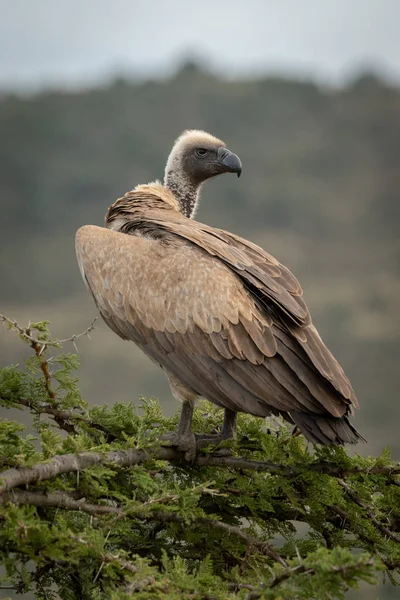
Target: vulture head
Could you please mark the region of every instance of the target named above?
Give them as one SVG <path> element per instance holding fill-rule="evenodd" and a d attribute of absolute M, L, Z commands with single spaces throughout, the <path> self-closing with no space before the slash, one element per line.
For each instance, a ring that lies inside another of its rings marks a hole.
<path fill-rule="evenodd" d="M 188 217 L 193 217 L 198 203 L 200 189 L 203 182 L 210 178 L 223 173 L 235 173 L 240 176 L 242 169 L 242 165 L 238 156 L 226 148 L 224 142 L 206 132 L 197 130 L 190 130 L 184 132 L 176 141 L 167 161 L 165 173 L 165 186 L 171 190 L 179 201 L 183 213 Z"/>

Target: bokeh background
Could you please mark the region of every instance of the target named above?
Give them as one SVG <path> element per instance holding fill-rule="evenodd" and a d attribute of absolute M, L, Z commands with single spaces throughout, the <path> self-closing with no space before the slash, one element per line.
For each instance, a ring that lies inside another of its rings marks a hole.
<path fill-rule="evenodd" d="M 102 224 L 106 208 L 129 188 L 161 176 L 172 143 L 184 128 L 203 128 L 222 138 L 241 157 L 244 168 L 241 179 L 225 176 L 205 185 L 198 219 L 253 239 L 288 266 L 299 278 L 318 329 L 351 378 L 362 405 L 354 422 L 370 442 L 358 450 L 363 453 L 379 453 L 389 444 L 395 458 L 400 459 L 399 413 L 400 327 L 399 319 L 400 193 L 400 3 L 395 0 L 245 0 L 213 1 L 149 0 L 0 0 L 0 311 L 24 324 L 30 320 L 50 319 L 54 336 L 64 338 L 85 328 L 97 312 L 81 280 L 74 253 L 74 233 L 81 224 Z M 131 344 L 122 341 L 101 323 L 90 339 L 80 341 L 81 366 L 79 375 L 84 396 L 91 403 L 137 400 L 140 395 L 159 397 L 168 414 L 177 409 L 161 372 Z M 22 361 L 24 347 L 3 327 L 0 331 L 1 365 Z M 396 599 L 398 591 L 386 586 L 381 589 L 366 588 L 351 598 Z"/>

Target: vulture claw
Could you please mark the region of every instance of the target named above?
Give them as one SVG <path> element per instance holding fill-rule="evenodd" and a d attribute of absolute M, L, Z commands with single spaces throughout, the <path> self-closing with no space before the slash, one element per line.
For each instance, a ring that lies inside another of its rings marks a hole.
<path fill-rule="evenodd" d="M 195 434 L 191 432 L 186 432 L 185 434 L 181 434 L 177 431 L 163 435 L 160 439 L 163 445 L 171 446 L 175 448 L 180 451 L 184 452 L 184 458 L 188 461 L 193 462 L 196 457 L 197 447 Z"/>
<path fill-rule="evenodd" d="M 229 438 L 222 434 L 216 434 L 212 435 L 206 434 L 197 434 L 196 437 L 196 446 L 198 451 L 205 448 L 209 446 L 218 446 L 223 443 L 230 440 L 235 438 L 233 437 Z M 221 447 L 215 449 L 212 454 L 219 456 L 228 456 L 232 455 L 231 448 L 227 447 Z"/>
<path fill-rule="evenodd" d="M 195 459 L 198 452 L 207 447 L 212 446 L 218 446 L 222 443 L 227 441 L 227 439 L 224 435 L 218 434 L 211 435 L 209 434 L 196 434 L 189 432 L 182 435 L 178 431 L 165 434 L 159 438 L 163 446 L 171 446 L 184 453 L 184 458 L 188 461 L 193 462 Z M 230 456 L 232 453 L 230 448 L 226 447 L 222 447 L 216 449 L 213 453 L 214 455 L 223 456 Z"/>

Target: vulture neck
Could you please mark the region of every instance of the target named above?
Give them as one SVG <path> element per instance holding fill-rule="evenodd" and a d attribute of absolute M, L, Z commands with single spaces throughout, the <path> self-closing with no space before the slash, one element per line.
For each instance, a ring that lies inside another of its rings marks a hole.
<path fill-rule="evenodd" d="M 182 213 L 188 218 L 193 218 L 196 212 L 199 203 L 200 193 L 202 183 L 195 182 L 182 171 L 171 169 L 167 169 L 165 175 L 164 185 L 174 194 L 180 205 Z"/>

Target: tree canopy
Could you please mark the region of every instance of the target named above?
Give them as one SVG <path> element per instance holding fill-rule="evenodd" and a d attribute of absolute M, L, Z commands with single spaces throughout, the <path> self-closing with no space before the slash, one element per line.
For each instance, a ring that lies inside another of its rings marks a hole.
<path fill-rule="evenodd" d="M 28 435 L 17 419 L 0 420 L 0 558 L 5 570 L 0 589 L 12 589 L 12 595 L 34 590 L 38 600 L 126 599 L 265 600 L 330 600 L 343 598 L 348 588 L 356 588 L 362 580 L 374 586 L 385 575 L 394 583 L 400 569 L 400 464 L 391 460 L 388 450 L 379 457 L 351 456 L 342 448 L 308 446 L 302 436 L 294 436 L 288 426 L 274 419 L 263 420 L 240 414 L 237 440 L 217 449 L 210 447 L 188 463 L 176 449 L 160 445 L 160 435 L 175 428 L 178 417 L 166 418 L 155 400 L 142 400 L 139 406 L 119 403 L 88 408 L 79 391 L 77 376 L 78 357 L 63 351 L 62 344 L 77 343 L 78 335 L 62 341 L 51 340 L 47 322 L 33 323 L 25 327 L 3 316 L 2 320 L 29 346 L 31 354 L 24 365 L 6 367 L 0 371 L 0 401 L 3 408 L 30 411 L 33 433 Z M 196 408 L 195 428 L 198 433 L 210 433 L 220 425 L 221 411 L 205 401 Z"/>

